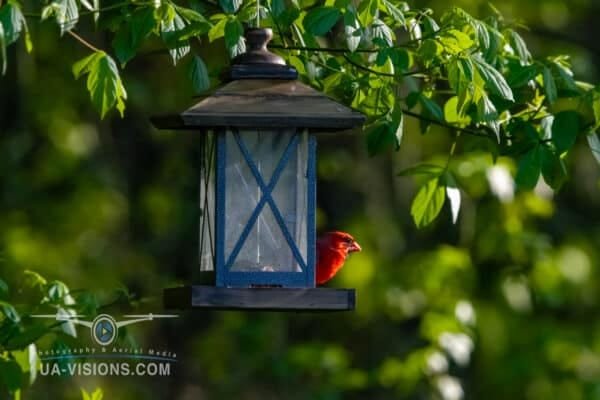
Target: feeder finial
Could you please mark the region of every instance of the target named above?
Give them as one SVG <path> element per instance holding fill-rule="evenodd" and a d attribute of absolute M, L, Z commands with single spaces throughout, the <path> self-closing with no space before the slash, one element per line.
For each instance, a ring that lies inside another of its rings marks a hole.
<path fill-rule="evenodd" d="M 225 77 L 227 80 L 250 79 L 276 79 L 293 80 L 297 79 L 298 74 L 294 67 L 286 65 L 285 60 L 281 57 L 269 51 L 267 47 L 273 36 L 271 28 L 252 28 L 245 31 L 245 39 L 247 47 L 247 51 L 233 58 L 230 69 L 227 72 Z"/>

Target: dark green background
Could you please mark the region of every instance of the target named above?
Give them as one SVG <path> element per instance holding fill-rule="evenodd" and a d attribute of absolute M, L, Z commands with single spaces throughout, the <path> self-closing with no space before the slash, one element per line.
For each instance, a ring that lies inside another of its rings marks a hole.
<path fill-rule="evenodd" d="M 445 355 L 450 367 L 447 373 L 459 379 L 467 399 L 600 399 L 600 190 L 600 170 L 583 140 L 568 158 L 571 180 L 554 198 L 525 192 L 516 194 L 513 202 L 502 203 L 490 193 L 485 172 L 492 165 L 489 155 L 474 153 L 455 157 L 452 165 L 465 192 L 458 225 L 451 225 L 448 205 L 434 226 L 418 232 L 410 218 L 410 203 L 416 190 L 412 179 L 395 177 L 397 172 L 422 160 L 444 161 L 452 140 L 448 132 L 437 127 L 422 137 L 413 121 L 409 121 L 400 152 L 369 158 L 360 132 L 319 142 L 318 228 L 351 232 L 365 250 L 353 256 L 331 286 L 357 288 L 357 311 L 339 314 L 184 312 L 179 319 L 134 325 L 120 339 L 122 344 L 162 347 L 177 352 L 179 360 L 172 378 L 39 378 L 23 399 L 81 399 L 79 388 L 103 387 L 106 399 L 438 399 L 439 376 L 427 371 L 427 360 L 435 350 Z M 197 279 L 199 142 L 194 133 L 159 132 L 148 123 L 151 115 L 185 108 L 193 102 L 185 62 L 174 68 L 167 55 L 155 54 L 134 58 L 122 75 L 130 94 L 124 119 L 113 113 L 100 122 L 82 82 L 74 82 L 70 66 L 89 52 L 67 36 L 61 39 L 51 23 L 30 23 L 36 49 L 30 57 L 20 45 L 9 48 L 9 68 L 0 85 L 0 275 L 10 283 L 18 282 L 23 270 L 30 269 L 68 284 L 71 289 L 93 292 L 105 311 L 117 316 L 132 312 L 162 312 L 161 289 Z M 524 34 L 535 54 L 572 54 L 576 75 L 597 83 L 600 47 L 599 5 L 591 1 L 527 1 L 505 1 L 497 6 L 509 18 L 522 21 L 532 29 Z M 463 332 L 474 346 L 469 362 L 461 366 L 440 346 L 443 332 Z M 227 57 L 221 42 L 200 50 L 213 76 Z M 473 305 L 477 321 L 473 325 L 463 324 L 454 315 L 459 300 Z M 479 17 L 488 13 L 486 2 L 461 0 L 452 2 Z M 48 334 L 39 344 L 40 351 L 70 340 L 62 334 Z M 108 49 L 110 38 L 87 32 L 87 38 Z M 447 2 L 431 1 L 437 16 L 448 7 Z M 23 293 L 11 292 L 11 299 L 17 304 L 29 301 Z M 85 329 L 79 329 L 81 343 L 89 343 Z M 517 167 L 504 159 L 499 162 L 512 171 Z"/>

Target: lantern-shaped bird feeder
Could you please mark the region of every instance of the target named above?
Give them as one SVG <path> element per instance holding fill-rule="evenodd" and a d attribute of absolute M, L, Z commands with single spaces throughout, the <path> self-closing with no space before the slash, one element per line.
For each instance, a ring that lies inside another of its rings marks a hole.
<path fill-rule="evenodd" d="M 355 296 L 353 289 L 315 288 L 316 136 L 321 133 L 340 131 L 359 126 L 363 123 L 364 117 L 298 81 L 296 69 L 286 65 L 282 58 L 268 51 L 266 46 L 272 36 L 271 29 L 251 29 L 246 32 L 247 52 L 236 57 L 226 75 L 228 83 L 181 114 L 153 118 L 153 123 L 160 128 L 200 131 L 202 145 L 200 254 L 202 271 L 215 271 L 215 286 L 189 286 L 165 290 L 165 305 L 170 308 L 263 309 L 274 310 L 349 310 L 354 308 Z"/>

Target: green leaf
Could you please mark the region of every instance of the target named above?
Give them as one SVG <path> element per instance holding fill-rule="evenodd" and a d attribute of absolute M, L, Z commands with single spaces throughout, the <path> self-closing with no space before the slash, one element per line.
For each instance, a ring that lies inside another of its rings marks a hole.
<path fill-rule="evenodd" d="M 459 99 L 456 95 L 447 101 L 444 107 L 444 120 L 451 124 L 455 124 L 461 126 L 468 126 L 471 122 L 471 118 L 467 115 L 465 115 L 459 112 Z"/>
<path fill-rule="evenodd" d="M 79 19 L 79 13 L 78 6 L 76 0 L 57 0 L 52 4 L 56 4 L 55 15 L 56 21 L 60 28 L 61 35 L 75 27 Z"/>
<path fill-rule="evenodd" d="M 443 53 L 444 48 L 438 41 L 431 39 L 427 39 L 423 41 L 423 42 L 418 51 L 421 56 L 426 64 L 430 63 Z"/>
<path fill-rule="evenodd" d="M 281 15 L 282 15 L 286 8 L 285 0 L 272 0 L 271 2 L 271 6 L 270 10 L 273 17 L 277 18 Z"/>
<path fill-rule="evenodd" d="M 210 24 L 204 16 L 198 12 L 192 9 L 172 4 L 175 9 L 176 13 L 180 15 L 187 22 L 197 22 L 207 24 L 210 28 Z"/>
<path fill-rule="evenodd" d="M 20 322 L 20 317 L 18 313 L 14 307 L 9 303 L 4 301 L 0 301 L 0 310 L 4 316 L 6 318 L 16 324 Z"/>
<path fill-rule="evenodd" d="M 344 15 L 344 30 L 346 39 L 346 43 L 349 50 L 353 52 L 359 47 L 361 39 L 359 22 L 356 16 L 353 12 L 347 11 Z"/>
<path fill-rule="evenodd" d="M 461 194 L 457 184 L 453 176 L 450 172 L 446 172 L 443 177 L 444 182 L 446 187 L 446 195 L 449 201 L 451 210 L 452 220 L 453 224 L 456 224 L 460 212 L 461 202 Z"/>
<path fill-rule="evenodd" d="M 49 332 L 50 332 L 50 328 L 40 323 L 36 323 L 28 327 L 14 335 L 9 338 L 4 345 L 5 348 L 10 351 L 23 349 L 36 341 Z"/>
<path fill-rule="evenodd" d="M 413 176 L 417 175 L 436 176 L 440 176 L 444 170 L 444 168 L 440 166 L 432 164 L 428 164 L 424 163 L 425 164 L 419 164 L 413 167 L 408 168 L 398 173 L 398 176 Z"/>
<path fill-rule="evenodd" d="M 434 118 L 440 121 L 444 121 L 444 114 L 441 107 L 433 100 L 423 94 L 418 97 L 420 102 L 428 114 Z"/>
<path fill-rule="evenodd" d="M 370 156 L 377 154 L 389 147 L 394 147 L 397 151 L 402 140 L 403 130 L 403 114 L 397 109 L 387 118 L 371 126 L 367 131 L 367 142 L 368 152 Z"/>
<path fill-rule="evenodd" d="M 209 79 L 207 68 L 203 60 L 198 56 L 194 56 L 190 65 L 190 75 L 192 83 L 193 88 L 196 93 L 201 93 L 205 91 L 210 88 L 210 77 Z"/>
<path fill-rule="evenodd" d="M 221 7 L 225 12 L 229 14 L 233 14 L 237 12 L 242 4 L 244 0 L 219 0 L 219 3 Z"/>
<path fill-rule="evenodd" d="M 580 131 L 580 119 L 579 114 L 573 111 L 564 111 L 555 115 L 554 121 L 552 125 L 552 142 L 554 143 L 559 154 L 561 154 L 567 151 L 573 146 Z"/>
<path fill-rule="evenodd" d="M 212 26 L 208 33 L 209 41 L 211 42 L 224 36 L 225 32 L 225 26 L 228 22 L 228 18 L 224 17 L 220 19 L 219 19 L 217 23 Z"/>
<path fill-rule="evenodd" d="M 228 20 L 225 26 L 224 32 L 225 40 L 225 44 L 230 53 L 230 56 L 233 57 L 244 52 L 245 52 L 244 29 L 242 24 L 237 18 L 233 17 Z"/>
<path fill-rule="evenodd" d="M 3 26 L 4 25 L 0 24 L 0 57 L 2 61 L 2 65 L 1 72 L 2 75 L 6 74 L 7 64 L 6 40 Z"/>
<path fill-rule="evenodd" d="M 586 136 L 587 141 L 593 156 L 600 165 L 600 140 L 596 132 L 592 132 Z"/>
<path fill-rule="evenodd" d="M 509 74 L 507 80 L 511 88 L 520 88 L 526 85 L 538 75 L 538 68 L 533 65 L 522 66 L 520 63 L 514 62 L 510 66 Z"/>
<path fill-rule="evenodd" d="M 94 105 L 100 113 L 102 119 L 110 109 L 117 107 L 122 117 L 125 107 L 124 101 L 127 95 L 114 60 L 102 51 L 98 51 L 83 59 L 74 64 L 73 71 L 76 78 L 86 74 L 88 75 L 87 82 L 87 87 Z"/>
<path fill-rule="evenodd" d="M 546 183 L 555 190 L 558 190 L 566 181 L 568 177 L 566 167 L 562 159 L 546 145 L 541 145 L 539 150 L 540 152 L 540 159 L 542 175 Z"/>
<path fill-rule="evenodd" d="M 406 25 L 406 20 L 403 12 L 390 1 L 388 0 L 383 0 L 383 4 L 389 15 L 397 22 L 401 25 L 405 27 Z"/>
<path fill-rule="evenodd" d="M 392 111 L 391 116 L 390 114 L 391 120 L 391 127 L 394 132 L 396 140 L 396 151 L 400 148 L 402 141 L 404 130 L 404 115 L 400 106 L 397 104 Z"/>
<path fill-rule="evenodd" d="M 485 52 L 490 49 L 491 41 L 490 34 L 485 24 L 481 21 L 473 20 L 472 23 L 474 25 L 479 43 L 483 51 Z"/>
<path fill-rule="evenodd" d="M 309 33 L 316 36 L 322 36 L 331 30 L 341 16 L 340 12 L 337 8 L 322 6 L 311 10 L 304 18 L 304 28 Z"/>
<path fill-rule="evenodd" d="M 536 146 L 526 153 L 519 161 L 517 174 L 515 180 L 518 187 L 528 190 L 533 189 L 537 184 L 541 171 L 541 160 L 539 146 Z"/>
<path fill-rule="evenodd" d="M 24 284 L 26 287 L 33 288 L 43 289 L 47 283 L 47 280 L 38 273 L 34 271 L 28 270 L 23 271 L 24 280 Z"/>
<path fill-rule="evenodd" d="M 440 185 L 440 178 L 435 178 L 430 180 L 420 189 L 412 203 L 411 210 L 411 214 L 415 223 L 418 228 L 422 228 L 433 222 L 440 212 L 444 204 L 446 196 L 446 191 L 443 185 Z"/>
<path fill-rule="evenodd" d="M 37 349 L 34 343 L 30 343 L 25 349 L 21 350 L 12 351 L 12 355 L 14 359 L 17 363 L 22 371 L 26 373 L 29 372 L 29 384 L 31 384 L 35 381 L 40 363 L 37 352 Z"/>
<path fill-rule="evenodd" d="M 498 113 L 496 108 L 487 95 L 483 94 L 477 104 L 477 108 L 478 112 L 477 114 L 479 122 L 487 122 L 496 121 L 498 117 Z"/>
<path fill-rule="evenodd" d="M 117 58 L 123 66 L 134 57 L 143 40 L 155 29 L 156 23 L 154 9 L 149 7 L 144 7 L 135 11 L 132 16 L 129 22 L 120 29 L 114 39 L 113 44 Z"/>
<path fill-rule="evenodd" d="M 178 61 L 189 53 L 190 49 L 189 43 L 186 40 L 178 41 L 180 31 L 183 31 L 187 26 L 185 21 L 178 13 L 174 13 L 172 20 L 167 22 L 163 21 L 161 23 L 161 35 L 163 39 L 168 45 L 170 49 L 169 52 L 173 61 L 173 64 L 176 65 Z"/>
<path fill-rule="evenodd" d="M 518 56 L 520 60 L 523 65 L 528 64 L 531 60 L 532 57 L 523 38 L 514 30 L 509 30 L 508 33 L 510 43 L 513 48 Z"/>
<path fill-rule="evenodd" d="M 97 388 L 93 393 L 89 393 L 82 388 L 81 387 L 82 396 L 82 400 L 102 400 L 104 396 L 101 388 Z"/>
<path fill-rule="evenodd" d="M 555 71 L 559 78 L 559 87 L 564 90 L 578 93 L 579 90 L 575 81 L 573 77 L 573 73 L 567 60 L 563 55 L 563 57 L 559 57 L 551 61 L 551 68 Z"/>
<path fill-rule="evenodd" d="M 0 25 L 3 26 L 5 46 L 7 46 L 17 41 L 22 32 L 27 32 L 26 20 L 20 8 L 16 2 L 10 1 L 0 7 Z"/>
<path fill-rule="evenodd" d="M 1 279 L 0 280 L 0 296 L 4 297 L 8 295 L 9 289 L 9 288 L 5 281 Z"/>
<path fill-rule="evenodd" d="M 394 33 L 382 20 L 376 19 L 372 26 L 372 34 L 374 38 L 380 39 L 388 46 L 393 46 L 394 41 L 395 37 Z"/>
<path fill-rule="evenodd" d="M 379 0 L 364 0 L 360 2 L 358 9 L 358 18 L 363 28 L 369 27 L 373 22 L 377 14 L 379 6 Z"/>
<path fill-rule="evenodd" d="M 439 25 L 437 23 L 434 19 L 427 15 L 425 15 L 422 19 L 423 29 L 423 33 L 427 35 L 431 35 L 439 31 L 440 29 Z"/>
<path fill-rule="evenodd" d="M 552 104 L 556 101 L 558 97 L 558 93 L 556 83 L 552 74 L 552 71 L 547 67 L 542 68 L 542 75 L 545 94 L 547 99 L 550 104 Z"/>
<path fill-rule="evenodd" d="M 473 57 L 473 60 L 478 71 L 484 81 L 486 86 L 492 93 L 502 97 L 503 98 L 510 101 L 514 101 L 513 93 L 511 89 L 502 74 L 490 65 L 484 60 L 479 57 Z"/>
<path fill-rule="evenodd" d="M 439 40 L 440 40 L 444 46 L 445 51 L 451 54 L 456 54 L 460 53 L 465 50 L 470 49 L 474 44 L 473 40 L 466 34 L 456 29 L 452 29 L 439 36 Z"/>
<path fill-rule="evenodd" d="M 0 382 L 2 382 L 4 387 L 8 389 L 9 391 L 14 392 L 22 387 L 22 372 L 17 362 L 13 360 L 8 360 L 0 358 Z"/>

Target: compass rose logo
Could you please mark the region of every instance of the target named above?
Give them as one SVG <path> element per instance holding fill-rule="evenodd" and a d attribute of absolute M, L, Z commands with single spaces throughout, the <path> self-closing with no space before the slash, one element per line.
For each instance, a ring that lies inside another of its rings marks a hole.
<path fill-rule="evenodd" d="M 92 340 L 102 346 L 107 346 L 113 343 L 118 336 L 118 332 L 119 328 L 128 325 L 145 321 L 150 321 L 161 318 L 177 318 L 179 315 L 156 314 L 124 315 L 125 320 L 118 321 L 109 314 L 102 314 L 98 315 L 91 321 L 86 321 L 78 318 L 83 318 L 83 315 L 72 315 L 63 311 L 62 313 L 52 314 L 46 314 L 30 315 L 35 318 L 51 318 L 61 322 L 69 321 L 75 324 L 81 325 L 90 328 Z"/>

